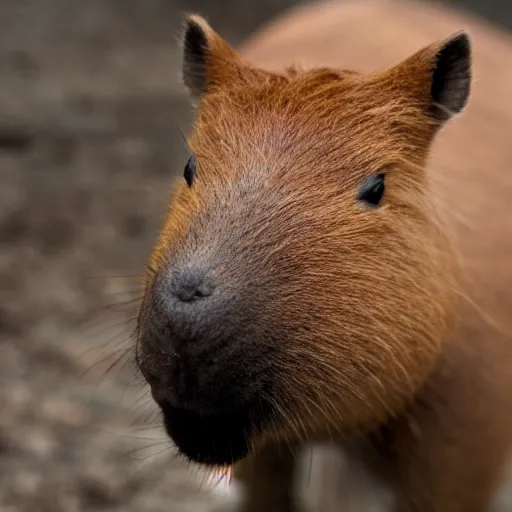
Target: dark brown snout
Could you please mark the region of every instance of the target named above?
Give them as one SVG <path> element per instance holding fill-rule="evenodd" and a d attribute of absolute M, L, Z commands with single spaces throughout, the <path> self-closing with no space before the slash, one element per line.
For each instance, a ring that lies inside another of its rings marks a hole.
<path fill-rule="evenodd" d="M 256 320 L 251 321 L 249 308 L 242 308 L 243 299 L 230 292 L 216 281 L 215 273 L 207 268 L 188 265 L 177 269 L 161 269 L 146 294 L 139 318 L 139 331 L 137 359 L 140 370 L 150 386 L 153 397 L 162 410 L 167 431 L 183 453 L 194 460 L 212 464 L 226 464 L 246 455 L 251 434 L 269 413 L 264 396 L 268 396 L 270 386 L 264 358 L 258 357 Z"/>

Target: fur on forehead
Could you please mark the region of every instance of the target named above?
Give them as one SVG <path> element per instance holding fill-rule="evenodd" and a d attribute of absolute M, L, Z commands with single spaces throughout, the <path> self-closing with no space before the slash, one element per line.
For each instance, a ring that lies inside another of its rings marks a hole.
<path fill-rule="evenodd" d="M 392 83 L 386 85 L 380 77 L 366 77 L 361 75 L 324 69 L 317 69 L 290 75 L 270 75 L 264 83 L 253 83 L 249 86 L 232 85 L 212 91 L 202 97 L 195 121 L 195 129 L 190 140 L 191 149 L 199 155 L 200 166 L 206 169 L 209 160 L 217 164 L 222 161 L 223 173 L 231 161 L 238 166 L 241 160 L 247 164 L 258 163 L 260 159 L 283 165 L 291 164 L 297 176 L 300 167 L 325 166 L 330 164 L 332 168 L 368 163 L 373 159 L 379 160 L 378 165 L 390 164 L 398 158 L 411 158 L 411 152 L 418 156 L 426 150 L 432 134 L 434 124 L 423 113 L 422 105 L 414 105 L 395 90 Z M 337 166 L 332 161 L 333 157 L 338 159 Z M 207 172 L 217 174 L 214 168 Z"/>

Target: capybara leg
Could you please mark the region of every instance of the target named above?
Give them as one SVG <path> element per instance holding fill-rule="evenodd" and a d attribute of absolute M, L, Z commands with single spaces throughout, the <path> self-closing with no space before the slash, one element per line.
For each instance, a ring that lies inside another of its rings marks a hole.
<path fill-rule="evenodd" d="M 296 452 L 288 446 L 277 444 L 268 444 L 256 454 L 249 457 L 237 464 L 234 469 L 234 477 L 242 486 L 242 502 L 239 509 L 240 512 L 296 512 L 294 490 L 295 456 Z"/>

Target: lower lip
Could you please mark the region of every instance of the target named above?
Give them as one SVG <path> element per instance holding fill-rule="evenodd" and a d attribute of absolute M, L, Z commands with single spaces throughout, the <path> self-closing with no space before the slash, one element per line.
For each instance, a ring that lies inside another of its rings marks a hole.
<path fill-rule="evenodd" d="M 182 454 L 191 461 L 210 466 L 228 466 L 247 456 L 252 438 L 261 425 L 262 419 L 260 414 L 256 417 L 254 408 L 250 406 L 241 407 L 230 412 L 214 414 L 206 414 L 172 406 L 169 402 L 164 402 L 159 404 L 163 413 L 164 425 L 168 434 Z"/>

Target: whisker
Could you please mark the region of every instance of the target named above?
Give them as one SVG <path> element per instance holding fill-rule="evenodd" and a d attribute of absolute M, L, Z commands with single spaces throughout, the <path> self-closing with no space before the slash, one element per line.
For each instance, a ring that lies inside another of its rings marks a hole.
<path fill-rule="evenodd" d="M 128 311 L 130 306 L 135 306 L 142 297 L 138 295 L 134 297 L 133 294 L 129 299 L 115 303 L 111 303 L 94 307 L 94 308 L 87 312 L 80 318 L 72 322 L 71 326 L 75 329 L 81 329 L 86 328 L 94 321 L 98 321 L 107 314 L 112 312 L 119 313 L 123 313 Z M 118 306 L 126 306 L 127 310 L 123 311 L 122 309 L 114 309 Z"/>
<path fill-rule="evenodd" d="M 125 438 L 133 440 L 154 441 L 165 442 L 163 441 L 169 442 L 169 438 L 167 436 L 163 436 L 159 438 L 151 437 L 143 437 L 130 435 L 117 432 L 113 432 L 105 431 L 104 433 L 108 435 L 111 435 L 116 437 Z"/>
<path fill-rule="evenodd" d="M 126 355 L 131 352 L 131 347 L 124 347 L 117 350 L 103 357 L 99 360 L 94 363 L 80 374 L 78 378 L 83 378 L 92 370 L 106 361 L 110 358 L 121 352 L 121 356 L 115 360 L 115 362 L 110 365 L 109 370 L 114 364 L 114 366 Z M 100 382 L 105 378 L 103 376 Z"/>
<path fill-rule="evenodd" d="M 130 355 L 132 351 L 128 348 L 110 365 L 107 368 L 100 379 L 99 384 L 98 382 L 97 387 L 101 384 L 110 373 L 125 357 Z M 128 362 L 132 362 L 130 356 L 127 360 Z M 126 364 L 126 361 L 123 365 L 123 368 Z"/>
<path fill-rule="evenodd" d="M 148 426 L 140 427 L 132 429 L 133 432 L 140 432 L 145 431 L 158 429 L 162 429 L 163 428 L 161 424 L 157 424 L 159 425 Z"/>
<path fill-rule="evenodd" d="M 88 348 L 81 352 L 78 356 L 79 358 L 83 358 L 93 351 L 99 349 L 108 347 L 111 344 L 119 337 L 122 336 L 122 340 L 114 343 L 114 348 L 124 343 L 132 341 L 135 336 L 135 327 L 128 325 L 136 319 L 131 319 L 115 325 L 112 325 L 106 328 L 100 333 L 93 337 L 97 338 L 101 337 L 115 327 L 123 326 L 124 328 L 109 338 L 105 341 Z M 126 332 L 126 328 L 130 328 L 130 333 L 129 334 Z M 105 354 L 106 350 L 103 350 L 100 357 Z"/>
<path fill-rule="evenodd" d="M 139 447 L 129 451 L 126 455 L 134 460 L 143 461 L 155 456 L 160 455 L 158 454 L 163 453 L 166 451 L 173 450 L 169 440 L 163 440 L 165 441 L 160 441 L 146 445 L 148 446 Z M 166 448 L 155 453 L 150 454 L 148 457 L 142 458 L 137 458 L 132 456 L 136 454 L 155 447 L 163 445 L 163 444 L 167 444 Z"/>
<path fill-rule="evenodd" d="M 94 276 L 84 276 L 83 279 L 88 280 L 125 280 L 140 279 L 143 277 L 140 275 L 135 275 L 113 276 L 100 276 L 96 275 Z"/>

